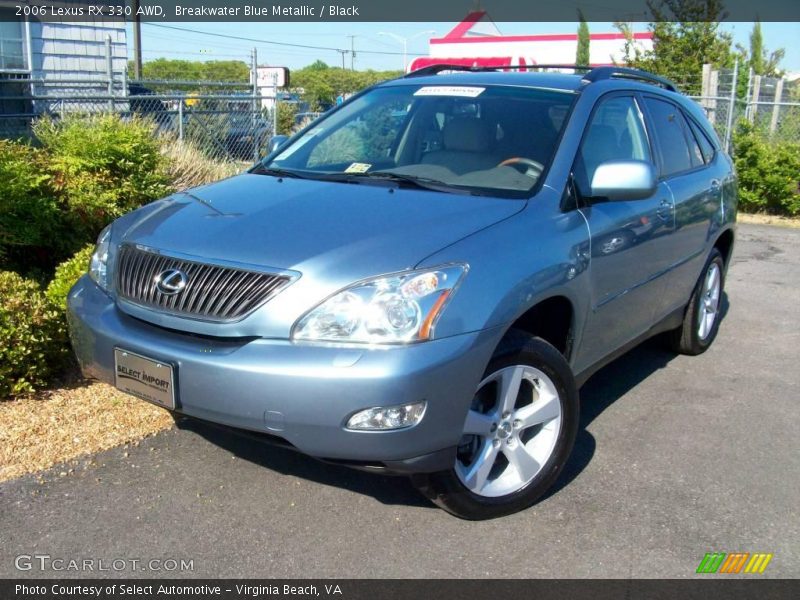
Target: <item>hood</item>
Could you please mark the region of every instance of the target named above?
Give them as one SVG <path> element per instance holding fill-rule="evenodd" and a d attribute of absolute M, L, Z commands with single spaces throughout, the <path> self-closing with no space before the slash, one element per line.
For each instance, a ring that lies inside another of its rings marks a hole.
<path fill-rule="evenodd" d="M 168 252 L 177 252 L 212 261 L 216 259 L 274 268 L 299 271 L 305 277 L 317 273 L 348 283 L 362 278 L 410 268 L 432 253 L 480 229 L 513 215 L 525 206 L 525 201 L 424 191 L 383 184 L 354 184 L 294 179 L 251 174 L 246 174 L 176 195 L 122 219 L 121 241 L 140 244 Z"/>

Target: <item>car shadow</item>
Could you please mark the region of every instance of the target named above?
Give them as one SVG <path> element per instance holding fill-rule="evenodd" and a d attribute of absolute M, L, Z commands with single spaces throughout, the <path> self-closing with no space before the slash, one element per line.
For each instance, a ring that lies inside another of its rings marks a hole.
<path fill-rule="evenodd" d="M 335 464 L 323 462 L 288 448 L 263 442 L 250 436 L 194 419 L 182 418 L 176 424 L 179 429 L 194 432 L 213 444 L 226 450 L 241 459 L 282 474 L 301 478 L 324 485 L 338 487 L 363 495 L 371 496 L 383 504 L 432 507 L 413 487 L 408 478 L 365 472 Z"/>
<path fill-rule="evenodd" d="M 262 467 L 287 475 L 298 477 L 324 485 L 339 487 L 355 493 L 371 496 L 383 504 L 436 508 L 414 489 L 408 478 L 365 472 L 334 464 L 322 462 L 287 448 L 268 444 L 237 432 L 192 419 L 180 419 L 177 424 L 180 429 L 191 431 L 240 458 Z M 561 475 L 540 501 L 555 495 L 577 477 L 591 461 L 596 450 L 596 440 L 587 427 L 611 405 L 657 371 L 666 367 L 676 356 L 665 344 L 662 336 L 657 336 L 642 343 L 594 374 L 581 389 L 581 418 L 574 449 Z M 720 318 L 724 319 L 729 307 L 727 294 L 723 293 Z"/>
<path fill-rule="evenodd" d="M 583 471 L 593 458 L 596 448 L 596 440 L 587 428 L 593 421 L 615 402 L 657 371 L 666 367 L 677 355 L 669 349 L 663 335 L 658 335 L 643 342 L 597 372 L 580 389 L 581 403 L 580 424 L 573 451 L 559 478 L 542 498 L 542 500 L 554 495 L 569 484 Z M 720 322 L 723 321 L 729 309 L 729 302 L 727 293 L 723 291 L 720 306 Z"/>

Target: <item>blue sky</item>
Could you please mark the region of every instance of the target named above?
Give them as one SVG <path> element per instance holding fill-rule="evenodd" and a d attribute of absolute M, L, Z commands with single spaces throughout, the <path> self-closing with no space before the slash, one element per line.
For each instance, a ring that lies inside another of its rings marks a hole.
<path fill-rule="evenodd" d="M 380 32 L 390 32 L 407 38 L 432 29 L 438 35 L 445 35 L 456 23 L 267 23 L 251 22 L 219 23 L 201 22 L 197 23 L 169 23 L 170 27 L 293 44 L 350 49 L 352 35 L 356 54 L 355 65 L 357 69 L 399 69 L 402 65 L 402 44 Z M 273 45 L 260 42 L 222 38 L 143 24 L 142 31 L 143 60 L 161 57 L 196 60 L 233 59 L 249 60 L 250 49 L 256 46 L 260 64 L 278 65 L 296 69 L 320 59 L 331 65 L 341 65 L 341 54 L 333 50 L 321 50 Z M 787 54 L 781 66 L 788 71 L 800 72 L 800 46 L 796 43 L 800 35 L 800 23 L 762 23 L 765 42 L 770 50 L 781 47 L 785 48 Z M 576 23 L 497 23 L 498 27 L 503 34 L 573 33 L 576 29 Z M 752 23 L 732 23 L 723 25 L 723 29 L 732 32 L 735 42 L 748 46 Z M 429 34 L 423 34 L 408 42 L 409 61 L 416 54 L 427 54 Z M 616 31 L 611 23 L 591 23 L 591 31 L 596 33 Z M 129 53 L 133 51 L 129 25 Z M 641 24 L 636 30 L 644 31 L 647 24 Z M 346 65 L 350 67 L 350 55 L 345 56 Z"/>

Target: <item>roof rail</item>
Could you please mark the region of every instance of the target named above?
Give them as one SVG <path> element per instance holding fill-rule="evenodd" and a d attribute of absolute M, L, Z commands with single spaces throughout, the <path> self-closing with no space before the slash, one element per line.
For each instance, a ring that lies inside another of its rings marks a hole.
<path fill-rule="evenodd" d="M 658 85 L 670 91 L 678 92 L 677 86 L 670 80 L 646 71 L 631 68 L 612 66 L 603 66 L 594 68 L 584 75 L 583 80 L 588 83 L 615 78 L 629 79 L 642 81 Z"/>
<path fill-rule="evenodd" d="M 544 69 L 571 69 L 577 71 L 592 71 L 592 67 L 575 65 L 561 64 L 543 64 L 521 65 L 501 65 L 493 66 L 467 65 L 449 64 L 443 63 L 441 64 L 434 64 L 412 71 L 403 77 L 406 78 L 434 75 L 444 71 L 479 72 L 486 72 L 502 70 L 521 70 L 530 71 Z"/>
<path fill-rule="evenodd" d="M 616 78 L 628 79 L 642 81 L 658 85 L 670 91 L 678 92 L 676 84 L 666 78 L 641 70 L 632 68 L 613 66 L 592 67 L 588 66 L 563 64 L 504 65 L 489 66 L 454 64 L 441 63 L 427 66 L 413 71 L 403 76 L 409 78 L 432 75 L 447 71 L 474 72 L 485 72 L 503 70 L 520 70 L 531 71 L 545 69 L 571 69 L 575 71 L 586 72 L 582 79 L 587 83 Z"/>

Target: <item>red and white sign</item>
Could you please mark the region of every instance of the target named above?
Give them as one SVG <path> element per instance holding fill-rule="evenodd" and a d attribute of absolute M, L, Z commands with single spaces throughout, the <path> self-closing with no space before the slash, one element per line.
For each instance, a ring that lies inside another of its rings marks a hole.
<path fill-rule="evenodd" d="M 575 64 L 578 41 L 577 34 L 516 35 L 503 36 L 484 11 L 474 11 L 443 37 L 430 39 L 430 56 L 417 58 L 408 65 L 409 71 L 436 64 L 451 64 L 469 66 L 501 67 L 546 64 Z M 622 33 L 596 33 L 590 35 L 590 66 L 610 65 L 623 60 L 626 38 Z M 652 33 L 633 33 L 632 43 L 642 51 L 652 49 Z"/>

